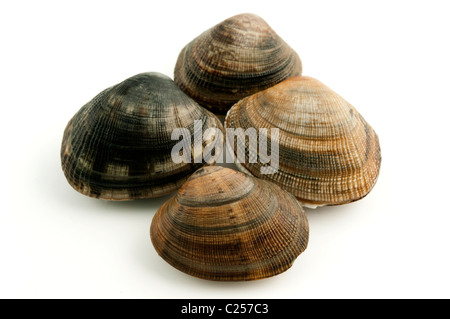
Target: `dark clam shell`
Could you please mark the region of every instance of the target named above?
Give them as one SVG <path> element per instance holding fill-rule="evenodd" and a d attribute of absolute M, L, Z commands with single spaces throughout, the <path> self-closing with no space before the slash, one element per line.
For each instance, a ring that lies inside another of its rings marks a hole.
<path fill-rule="evenodd" d="M 225 114 L 234 103 L 247 96 L 272 86 L 288 78 L 301 74 L 302 66 L 299 56 L 262 18 L 253 14 L 241 14 L 232 17 L 218 24 L 200 35 L 184 47 L 180 53 L 175 67 L 174 80 L 180 88 L 200 104 L 206 107 L 216 114 Z"/>
<path fill-rule="evenodd" d="M 202 168 L 195 172 L 179 190 L 177 194 L 165 203 L 158 211 L 152 221 L 150 233 L 152 242 L 159 255 L 172 266 L 190 275 L 204 279 L 220 281 L 239 281 L 260 279 L 276 275 L 289 269 L 298 256 L 307 248 L 309 236 L 309 225 L 303 209 L 293 196 L 276 185 L 224 167 L 212 166 Z"/>
<path fill-rule="evenodd" d="M 202 120 L 202 132 L 209 128 L 224 130 L 219 120 L 212 114 L 200 106 L 181 91 L 169 77 L 158 73 L 141 73 L 103 91 L 81 108 L 70 121 L 65 130 L 61 150 L 61 158 L 63 171 L 70 185 L 84 195 L 107 200 L 127 200 L 157 197 L 173 192 L 196 170 L 207 163 L 175 163 L 171 159 L 171 148 L 179 141 L 170 139 L 173 128 L 187 128 L 193 136 L 194 120 Z M 221 149 L 223 142 L 213 136 L 209 142 L 217 143 L 217 149 Z"/>

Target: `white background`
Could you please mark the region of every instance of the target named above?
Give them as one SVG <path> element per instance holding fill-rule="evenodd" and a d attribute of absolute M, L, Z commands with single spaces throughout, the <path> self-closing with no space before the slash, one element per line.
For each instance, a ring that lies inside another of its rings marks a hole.
<path fill-rule="evenodd" d="M 129 1 L 3 1 L 0 5 L 0 83 L 1 129 L 0 297 L 9 298 L 449 298 L 450 274 L 449 144 L 450 40 L 449 8 L 446 1 L 178 1 Z M 156 254 L 150 242 L 149 227 L 156 210 L 167 198 L 134 202 L 105 202 L 81 196 L 68 185 L 60 169 L 59 149 L 65 125 L 80 107 L 105 88 L 141 72 L 158 71 L 173 77 L 173 69 L 179 52 L 183 46 L 203 31 L 229 17 L 244 12 L 259 14 L 301 57 L 305 74 L 317 78 L 352 103 L 379 134 L 383 159 L 380 177 L 373 191 L 363 200 L 343 206 L 307 210 L 311 232 L 309 247 L 286 273 L 256 282 L 216 283 L 191 277 L 171 267 Z"/>

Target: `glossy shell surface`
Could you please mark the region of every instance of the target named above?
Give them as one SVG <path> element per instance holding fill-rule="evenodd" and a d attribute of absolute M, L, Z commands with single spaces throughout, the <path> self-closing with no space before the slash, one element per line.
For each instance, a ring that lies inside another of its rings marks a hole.
<path fill-rule="evenodd" d="M 172 147 L 179 141 L 170 139 L 174 128 L 186 128 L 194 136 L 194 120 L 201 120 L 201 133 L 210 128 L 223 129 L 221 123 L 214 115 L 203 108 L 182 92 L 169 77 L 158 73 L 141 73 L 103 91 L 81 108 L 70 121 L 65 130 L 61 150 L 61 158 L 63 171 L 70 185 L 84 195 L 107 200 L 127 200 L 156 197 L 171 193 L 181 186 L 194 171 L 203 166 L 204 162 L 190 164 L 186 163 L 177 164 L 172 161 L 171 154 Z M 210 140 L 204 140 L 202 144 L 218 143 L 217 147 L 220 151 L 223 144 L 214 136 L 210 136 Z"/>
<path fill-rule="evenodd" d="M 259 161 L 250 162 L 249 149 L 245 134 L 238 134 L 235 140 L 227 140 L 229 146 L 236 155 L 239 148 L 246 154 L 245 161 L 236 163 L 241 170 L 263 179 L 272 181 L 296 196 L 302 204 L 311 207 L 345 204 L 360 199 L 368 194 L 375 184 L 380 170 L 381 154 L 378 136 L 372 128 L 353 106 L 318 80 L 308 77 L 296 77 L 287 80 L 273 87 L 246 98 L 235 104 L 228 114 L 225 123 L 226 128 L 242 128 L 244 132 L 249 128 L 256 128 L 258 133 L 260 128 L 266 128 L 270 154 L 271 143 L 278 143 L 279 169 L 275 174 L 261 174 L 261 168 L 265 165 Z M 272 139 L 271 128 L 279 128 L 278 138 Z"/>
<path fill-rule="evenodd" d="M 302 66 L 299 56 L 262 18 L 253 14 L 241 14 L 232 17 L 207 30 L 184 47 L 180 53 L 175 67 L 174 80 L 180 88 L 200 104 L 206 107 L 216 114 L 225 114 L 234 103 L 243 98 L 274 85 L 288 78 L 301 74 Z"/>
<path fill-rule="evenodd" d="M 289 269 L 295 260 L 307 247 L 309 235 L 309 225 L 303 209 L 292 195 L 273 184 L 225 167 L 211 166 L 198 169 L 179 190 L 177 194 L 163 205 L 153 218 L 150 231 L 152 243 L 160 256 L 174 267 L 190 275 L 209 280 L 230 281 L 256 280 L 276 275 Z"/>

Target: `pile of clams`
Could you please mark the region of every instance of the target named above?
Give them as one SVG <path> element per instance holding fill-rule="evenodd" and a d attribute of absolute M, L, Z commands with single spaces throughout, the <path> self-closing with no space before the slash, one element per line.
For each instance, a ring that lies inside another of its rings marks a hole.
<path fill-rule="evenodd" d="M 179 54 L 174 70 L 174 80 L 160 73 L 140 73 L 102 91 L 76 113 L 68 123 L 64 132 L 60 154 L 63 171 L 68 182 L 78 192 L 89 197 L 113 201 L 147 199 L 174 193 L 159 209 L 151 221 L 150 236 L 154 249 L 166 262 L 182 272 L 203 279 L 219 281 L 248 281 L 275 276 L 289 269 L 299 255 L 307 249 L 309 238 L 309 224 L 303 207 L 315 208 L 321 206 L 346 204 L 363 198 L 372 190 L 378 178 L 381 161 L 381 152 L 377 133 L 350 103 L 315 78 L 302 76 L 302 63 L 297 53 L 261 18 L 253 14 L 240 14 L 225 20 L 202 33 L 186 45 Z M 238 170 L 223 167 L 199 157 L 204 149 L 214 149 L 216 154 L 230 152 Z M 263 147 L 277 157 L 277 167 L 267 173 L 268 162 L 256 154 Z M 183 140 L 183 148 L 179 150 L 179 139 L 174 138 L 175 129 L 182 129 L 191 139 Z M 174 152 L 186 160 L 174 161 Z M 250 140 L 259 141 L 257 147 L 250 146 Z M 224 132 L 229 130 L 236 132 L 231 138 Z M 225 116 L 224 126 L 219 118 Z"/>

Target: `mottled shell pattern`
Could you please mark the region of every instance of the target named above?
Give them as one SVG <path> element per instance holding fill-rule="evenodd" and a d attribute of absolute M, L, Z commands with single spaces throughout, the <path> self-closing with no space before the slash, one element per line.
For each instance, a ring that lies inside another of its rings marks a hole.
<path fill-rule="evenodd" d="M 62 168 L 67 179 L 71 186 L 84 195 L 107 200 L 127 200 L 156 197 L 171 193 L 181 186 L 193 172 L 203 166 L 204 162 L 190 164 L 186 163 L 175 164 L 171 158 L 171 149 L 179 141 L 170 139 L 173 128 L 186 128 L 193 134 L 195 120 L 201 120 L 203 133 L 208 127 L 223 130 L 221 123 L 214 115 L 200 106 L 180 90 L 170 78 L 159 73 L 141 73 L 103 91 L 81 108 L 77 114 L 72 118 L 65 129 L 61 151 Z M 217 149 L 221 149 L 223 141 L 215 140 L 213 135 L 210 141 L 204 141 L 205 144 L 218 142 Z"/>
<path fill-rule="evenodd" d="M 319 81 L 310 77 L 294 77 L 266 90 L 255 94 L 236 103 L 226 116 L 225 127 L 230 128 L 279 128 L 279 170 L 274 174 L 260 175 L 260 168 L 263 164 L 259 162 L 249 164 L 248 155 L 244 163 L 237 163 L 240 169 L 260 178 L 274 182 L 297 197 L 302 204 L 311 207 L 345 204 L 360 199 L 368 194 L 376 182 L 379 172 L 381 160 L 381 152 L 377 134 L 352 105 Z M 248 145 L 245 141 L 245 137 L 242 133 L 232 147 L 235 154 L 239 148 L 244 148 L 245 154 L 248 154 Z M 269 146 L 275 142 L 268 133 Z"/>
<path fill-rule="evenodd" d="M 293 196 L 276 185 L 224 167 L 211 166 L 202 168 L 195 172 L 179 190 L 177 194 L 163 205 L 153 218 L 150 231 L 152 243 L 160 256 L 175 268 L 190 275 L 209 280 L 224 281 L 239 281 L 260 279 L 276 275 L 289 269 L 295 260 L 307 247 L 309 236 L 309 225 L 303 209 Z"/>
<path fill-rule="evenodd" d="M 247 96 L 272 86 L 288 78 L 302 74 L 302 65 L 299 56 L 262 18 L 253 14 L 241 14 L 232 17 L 220 23 L 203 33 L 185 46 L 180 53 L 174 70 L 174 80 L 181 89 L 201 105 L 206 107 L 216 114 L 224 115 L 234 103 Z"/>

